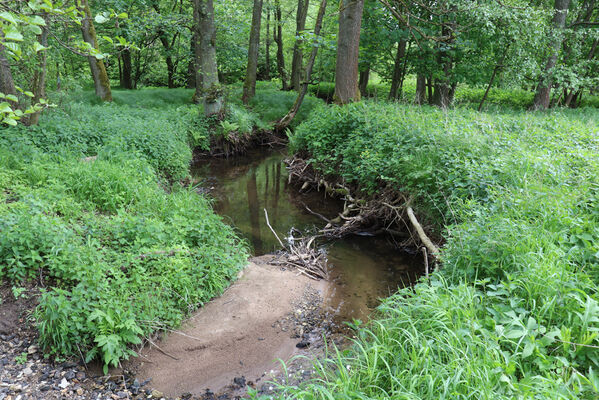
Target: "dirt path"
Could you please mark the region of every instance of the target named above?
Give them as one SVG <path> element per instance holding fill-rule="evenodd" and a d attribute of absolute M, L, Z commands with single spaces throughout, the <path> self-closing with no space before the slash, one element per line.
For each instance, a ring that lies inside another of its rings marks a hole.
<path fill-rule="evenodd" d="M 322 295 L 326 289 L 326 283 L 311 280 L 292 271 L 265 264 L 263 257 L 252 260 L 239 279 L 220 297 L 206 305 L 189 319 L 181 329 L 182 334 L 172 333 L 157 344 L 161 349 L 152 346 L 145 349 L 137 359 L 125 367 L 135 371 L 139 380 L 152 379 L 151 386 L 168 396 L 174 397 L 189 394 L 196 396 L 205 394 L 208 389 L 215 393 L 221 392 L 243 377 L 249 386 L 258 386 L 268 379 L 271 371 L 280 368 L 277 359 L 287 360 L 298 351 L 297 344 L 302 340 L 288 323 L 290 314 L 301 313 L 298 304 L 306 304 L 306 295 L 317 293 Z"/>

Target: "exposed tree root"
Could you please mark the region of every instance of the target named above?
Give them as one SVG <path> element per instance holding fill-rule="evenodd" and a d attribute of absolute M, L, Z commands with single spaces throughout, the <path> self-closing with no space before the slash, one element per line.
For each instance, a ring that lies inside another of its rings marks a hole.
<path fill-rule="evenodd" d="M 308 211 L 324 220 L 327 224 L 320 232 L 326 236 L 338 238 L 351 234 L 373 235 L 386 232 L 395 236 L 404 236 L 403 240 L 398 244 L 402 247 L 418 247 L 422 245 L 428 250 L 427 254 L 437 261 L 439 257 L 439 249 L 427 235 L 424 229 L 417 219 L 411 205 L 411 199 L 392 188 L 383 186 L 378 192 L 365 198 L 360 198 L 355 195 L 358 191 L 350 187 L 340 180 L 332 182 L 319 175 L 303 158 L 295 156 L 286 160 L 289 172 L 289 182 L 300 186 L 302 191 L 311 190 L 324 190 L 327 195 L 344 200 L 344 209 L 337 217 L 329 219 L 305 207 Z"/>
<path fill-rule="evenodd" d="M 212 135 L 210 142 L 210 151 L 196 151 L 195 156 L 196 159 L 207 157 L 220 157 L 227 158 L 232 156 L 244 154 L 250 149 L 257 146 L 266 146 L 275 147 L 287 145 L 287 138 L 279 135 L 269 130 L 255 130 L 251 133 L 241 133 L 234 131 L 228 133 L 227 137 L 220 135 Z"/>

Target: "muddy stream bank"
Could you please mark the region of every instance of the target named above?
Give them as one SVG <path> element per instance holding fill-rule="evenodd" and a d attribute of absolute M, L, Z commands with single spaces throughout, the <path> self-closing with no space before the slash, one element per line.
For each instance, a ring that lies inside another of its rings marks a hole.
<path fill-rule="evenodd" d="M 192 316 L 178 332 L 169 334 L 155 346 L 149 346 L 127 367 L 135 371 L 140 379 L 152 379 L 151 386 L 170 397 L 236 398 L 250 387 L 267 394 L 273 388 L 267 381 L 281 376 L 279 359 L 286 361 L 298 353 L 310 357 L 322 355 L 324 333 L 337 345 L 345 346 L 344 336 L 351 333 L 344 322 L 355 319 L 366 320 L 381 298 L 389 295 L 401 287 L 412 284 L 422 272 L 422 255 L 410 255 L 397 250 L 391 237 L 352 236 L 339 240 L 321 240 L 318 245 L 325 249 L 329 264 L 330 280 L 316 281 L 300 275 L 292 269 L 267 264 L 272 254 L 280 249 L 280 245 L 266 224 L 263 209 L 267 210 L 272 227 L 283 238 L 293 227 L 304 232 L 316 231 L 324 222 L 306 210 L 306 206 L 328 218 L 336 216 L 342 209 L 343 203 L 323 196 L 322 192 L 300 193 L 297 187 L 289 185 L 287 172 L 284 163 L 285 150 L 269 151 L 258 149 L 243 156 L 227 159 L 213 159 L 200 162 L 192 170 L 193 176 L 202 182 L 199 189 L 214 197 L 215 210 L 246 239 L 254 257 L 235 283 L 220 297 L 212 301 Z M 306 366 L 305 362 L 290 366 L 301 379 Z"/>

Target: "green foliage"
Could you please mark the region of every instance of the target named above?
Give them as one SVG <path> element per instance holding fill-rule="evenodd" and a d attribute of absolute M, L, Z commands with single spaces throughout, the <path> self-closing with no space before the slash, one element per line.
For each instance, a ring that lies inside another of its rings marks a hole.
<path fill-rule="evenodd" d="M 80 103 L 72 103 L 68 112 L 48 115 L 40 126 L 28 131 L 20 128 L 5 130 L 0 139 L 0 280 L 17 283 L 41 278 L 49 285 L 41 297 L 35 314 L 40 334 L 40 344 L 51 353 L 78 357 L 82 352 L 88 359 L 99 358 L 106 367 L 114 366 L 131 354 L 130 345 L 139 343 L 140 338 L 162 328 L 177 326 L 187 314 L 223 291 L 246 261 L 247 251 L 231 229 L 212 211 L 210 202 L 192 189 L 170 184 L 167 192 L 158 184 L 160 176 L 186 177 L 190 155 L 185 130 L 181 129 L 176 114 L 168 114 L 183 106 L 175 105 L 160 114 L 153 109 L 124 105 L 85 106 Z M 96 159 L 82 160 L 85 155 L 97 155 Z"/>
<path fill-rule="evenodd" d="M 414 290 L 403 290 L 382 303 L 379 318 L 363 329 L 352 351 L 332 356 L 321 372 L 322 381 L 288 390 L 299 398 L 319 398 L 341 393 L 350 398 L 576 398 L 595 398 L 597 394 L 599 315 L 597 288 L 599 281 L 599 236 L 598 225 L 599 121 L 593 110 L 563 111 L 541 114 L 514 112 L 486 114 L 463 109 L 448 111 L 371 102 L 317 109 L 297 130 L 291 141 L 291 150 L 309 152 L 313 166 L 330 177 L 340 177 L 369 194 L 388 186 L 409 196 L 421 217 L 447 239 L 442 251 L 443 269 L 429 281 L 418 285 Z"/>

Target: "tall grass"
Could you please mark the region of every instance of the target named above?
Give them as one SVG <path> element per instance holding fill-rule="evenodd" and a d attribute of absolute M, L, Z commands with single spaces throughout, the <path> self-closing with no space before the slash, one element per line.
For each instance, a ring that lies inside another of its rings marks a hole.
<path fill-rule="evenodd" d="M 599 185 L 599 119 L 594 110 L 560 111 L 545 113 L 504 112 L 482 114 L 464 109 L 450 111 L 377 103 L 363 103 L 342 107 L 323 107 L 313 113 L 292 138 L 291 149 L 310 153 L 313 165 L 326 175 L 340 177 L 359 186 L 367 195 L 387 186 L 410 196 L 421 218 L 446 239 L 442 254 L 442 269 L 429 280 L 384 300 L 376 319 L 361 330 L 352 350 L 332 355 L 318 380 L 302 386 L 285 388 L 289 396 L 300 398 L 485 398 L 596 398 L 598 394 L 599 344 L 599 306 L 597 302 L 599 231 L 597 192 Z"/>

